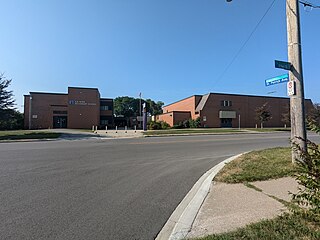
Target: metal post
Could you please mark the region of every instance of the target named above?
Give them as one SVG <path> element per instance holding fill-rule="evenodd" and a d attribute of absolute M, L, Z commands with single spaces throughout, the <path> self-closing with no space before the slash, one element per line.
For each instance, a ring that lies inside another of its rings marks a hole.
<path fill-rule="evenodd" d="M 289 73 L 289 77 L 290 81 L 294 81 L 296 88 L 296 94 L 291 96 L 290 97 L 291 130 L 291 140 L 298 144 L 303 151 L 307 151 L 306 138 L 307 138 L 305 122 L 304 96 L 303 75 L 302 69 L 301 46 L 300 23 L 299 10 L 299 0 L 286 0 L 287 29 L 288 43 L 288 60 L 292 65 L 291 70 Z M 293 149 L 292 152 L 292 161 L 301 160 L 297 154 Z"/>
<path fill-rule="evenodd" d="M 116 127 L 116 134 L 117 132 L 117 125 Z"/>
<path fill-rule="evenodd" d="M 139 95 L 140 96 L 139 109 L 139 113 L 140 117 L 139 120 L 141 121 L 138 121 L 138 123 L 141 127 L 141 123 L 142 111 L 142 107 L 141 103 L 142 105 L 141 100 L 142 102 L 141 97 L 141 91 Z"/>
<path fill-rule="evenodd" d="M 29 130 L 33 129 L 32 128 L 32 122 L 31 124 L 32 118 L 32 96 L 30 92 L 29 103 Z"/>
<path fill-rule="evenodd" d="M 127 133 L 127 126 L 125 126 L 125 133 Z"/>
<path fill-rule="evenodd" d="M 147 116 L 146 103 L 144 103 L 143 106 L 143 131 L 147 131 Z"/>
<path fill-rule="evenodd" d="M 106 134 L 108 130 L 108 126 L 106 124 Z"/>
<path fill-rule="evenodd" d="M 240 131 L 241 128 L 241 117 L 239 113 L 239 126 L 238 127 Z"/>

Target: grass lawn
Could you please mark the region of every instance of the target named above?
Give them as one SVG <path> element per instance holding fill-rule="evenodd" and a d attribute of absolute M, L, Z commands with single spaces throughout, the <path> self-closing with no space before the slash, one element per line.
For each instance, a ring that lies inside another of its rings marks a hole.
<path fill-rule="evenodd" d="M 41 131 L 23 130 L 17 130 L 13 131 L 0 131 L 0 140 L 12 140 L 31 139 L 40 139 L 57 138 L 62 134 L 58 133 Z"/>
<path fill-rule="evenodd" d="M 285 214 L 283 215 L 271 220 L 265 220 L 257 223 L 251 224 L 245 227 L 231 232 L 220 234 L 211 235 L 203 238 L 197 238 L 197 240 L 236 240 L 240 239 L 253 240 L 299 240 L 303 239 L 308 240 L 313 240 L 320 239 L 320 223 L 309 220 L 302 216 L 295 214 Z"/>
<path fill-rule="evenodd" d="M 244 133 L 249 131 L 254 132 L 264 132 L 285 131 L 290 131 L 290 128 L 262 128 L 264 129 L 256 128 L 244 128 L 239 130 L 238 128 L 195 128 L 191 129 L 177 129 L 157 130 L 149 130 L 143 134 L 147 136 L 150 135 L 161 135 L 182 134 L 191 134 L 193 133 L 198 134 L 205 133 L 203 134 L 218 133 L 235 133 L 244 132 Z"/>
<path fill-rule="evenodd" d="M 214 180 L 229 183 L 237 183 L 257 181 L 279 178 L 287 176 L 291 176 L 295 171 L 295 169 L 291 161 L 291 148 L 274 148 L 257 151 L 253 151 L 245 154 L 230 163 L 226 164 L 225 166 L 218 174 Z"/>
<path fill-rule="evenodd" d="M 275 132 L 273 131 L 280 132 L 290 132 L 291 130 L 291 128 L 289 127 L 285 128 L 261 128 L 263 129 L 259 128 L 246 128 L 246 130 L 254 131 L 259 132 Z"/>

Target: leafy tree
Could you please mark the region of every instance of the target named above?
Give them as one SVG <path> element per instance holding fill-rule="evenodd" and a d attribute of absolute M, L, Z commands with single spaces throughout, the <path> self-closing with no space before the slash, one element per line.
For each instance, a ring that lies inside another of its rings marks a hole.
<path fill-rule="evenodd" d="M 145 99 L 147 100 L 143 101 L 147 103 L 147 110 L 150 114 L 151 115 L 157 115 L 162 114 L 162 108 L 164 104 L 162 101 L 154 102 L 154 101 L 150 99 Z"/>
<path fill-rule="evenodd" d="M 268 103 L 266 103 L 261 106 L 262 107 L 258 107 L 255 109 L 256 115 L 256 120 L 260 122 L 261 126 L 262 129 L 263 127 L 264 122 L 265 122 L 269 121 L 272 117 L 272 115 L 270 111 L 269 112 L 269 108 Z"/>
<path fill-rule="evenodd" d="M 15 108 L 14 107 L 14 102 L 13 95 L 12 91 L 7 90 L 7 89 L 11 83 L 12 80 L 10 79 L 5 78 L 3 74 L 0 74 L 0 110 L 2 111 Z"/>
<path fill-rule="evenodd" d="M 114 111 L 116 115 L 122 115 L 125 117 L 132 117 L 139 116 L 140 114 L 140 99 L 126 96 L 122 96 L 124 97 L 118 97 L 114 99 Z M 160 101 L 156 102 L 150 99 L 146 99 L 146 100 L 142 99 L 141 101 L 141 105 L 144 103 L 148 104 L 147 105 L 147 112 L 151 115 L 157 115 L 162 113 L 162 107 L 164 103 Z"/>
<path fill-rule="evenodd" d="M 7 89 L 11 83 L 12 79 L 8 79 L 2 74 L 0 74 L 0 130 L 10 130 L 15 129 L 22 128 L 23 124 L 23 114 L 19 113 L 15 108 L 15 101 L 13 98 L 13 92 Z"/>
<path fill-rule="evenodd" d="M 123 97 L 118 97 L 114 99 L 114 113 L 117 115 L 124 115 L 122 116 L 129 118 L 127 117 L 139 116 L 139 99 L 136 99 L 132 97 L 125 96 Z"/>

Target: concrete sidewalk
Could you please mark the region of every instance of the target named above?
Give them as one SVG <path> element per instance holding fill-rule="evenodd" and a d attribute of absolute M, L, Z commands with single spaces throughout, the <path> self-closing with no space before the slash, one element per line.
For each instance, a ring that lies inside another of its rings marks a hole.
<path fill-rule="evenodd" d="M 187 236 L 189 238 L 202 237 L 211 234 L 216 234 L 234 230 L 238 228 L 243 227 L 251 223 L 257 222 L 263 219 L 271 219 L 288 210 L 286 208 L 279 200 L 290 201 L 291 197 L 288 192 L 297 192 L 298 185 L 294 179 L 289 177 L 274 180 L 250 183 L 252 187 L 241 184 L 229 184 L 213 182 L 210 191 L 198 213 L 191 230 Z"/>

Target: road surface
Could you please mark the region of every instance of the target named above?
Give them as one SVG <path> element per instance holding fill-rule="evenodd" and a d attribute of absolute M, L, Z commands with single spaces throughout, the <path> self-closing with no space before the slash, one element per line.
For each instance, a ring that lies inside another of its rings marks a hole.
<path fill-rule="evenodd" d="M 289 146 L 289 133 L 283 133 L 269 134 L 260 134 L 212 135 L 182 137 L 165 137 L 134 139 L 104 139 L 68 140 L 41 142 L 0 143 L 0 239 L 57 239 L 61 240 L 72 239 L 127 239 L 154 239 L 176 207 L 202 174 L 221 161 L 233 155 L 250 150 L 278 146 Z"/>

